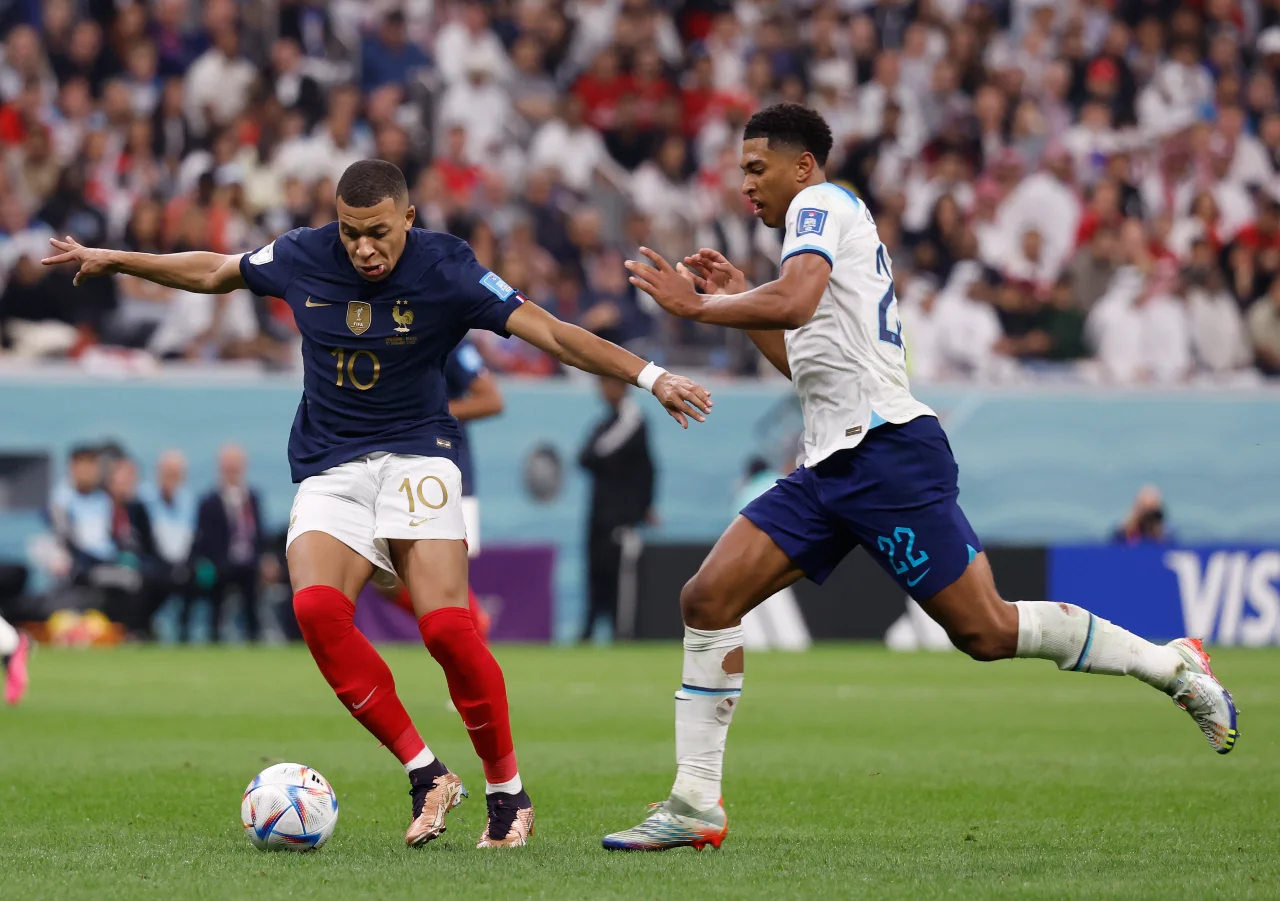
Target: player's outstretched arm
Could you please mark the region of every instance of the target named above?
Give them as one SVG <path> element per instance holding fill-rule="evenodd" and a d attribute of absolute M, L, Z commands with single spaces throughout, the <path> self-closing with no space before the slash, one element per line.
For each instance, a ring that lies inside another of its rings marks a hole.
<path fill-rule="evenodd" d="M 661 256 L 647 247 L 640 250 L 653 264 L 649 265 L 635 261 L 627 261 L 626 266 L 631 273 L 630 282 L 651 296 L 669 313 L 695 321 L 748 330 L 795 329 L 807 323 L 816 310 L 830 278 L 831 267 L 824 257 L 809 253 L 797 254 L 784 261 L 779 278 L 750 290 L 731 295 L 698 294 L 692 285 Z"/>
<path fill-rule="evenodd" d="M 554 356 L 565 364 L 589 373 L 616 378 L 625 382 L 639 385 L 641 373 L 650 365 L 632 353 L 579 327 L 562 321 L 531 302 L 526 301 L 507 318 L 505 329 L 510 333 Z M 660 374 L 649 388 L 670 414 L 683 428 L 687 428 L 689 418 L 702 422 L 710 411 L 712 403 L 709 391 L 686 377 L 658 370 Z"/>
<path fill-rule="evenodd" d="M 79 265 L 73 282 L 77 287 L 89 278 L 121 273 L 130 275 L 172 288 L 198 293 L 223 294 L 246 286 L 239 268 L 240 255 L 226 255 L 209 252 L 189 252 L 170 254 L 148 254 L 84 247 L 69 236 L 64 239 L 49 239 L 57 254 L 40 261 L 48 266 L 70 263 Z"/>
<path fill-rule="evenodd" d="M 745 293 L 750 288 L 744 273 L 734 267 L 724 255 L 714 249 L 703 248 L 676 265 L 676 271 L 701 292 L 706 294 L 727 295 Z M 762 354 L 779 372 L 790 380 L 791 376 L 783 332 L 779 329 L 745 329 L 746 333 Z"/>

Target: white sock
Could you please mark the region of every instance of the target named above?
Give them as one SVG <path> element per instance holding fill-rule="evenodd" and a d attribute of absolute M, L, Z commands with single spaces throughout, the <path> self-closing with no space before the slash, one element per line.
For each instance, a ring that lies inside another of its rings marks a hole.
<path fill-rule="evenodd" d="M 685 629 L 682 687 L 675 695 L 677 776 L 671 793 L 695 809 L 702 810 L 715 806 L 720 802 L 723 758 L 728 729 L 740 697 L 743 680 L 743 672 L 729 674 L 724 671 L 724 662 L 727 655 L 736 650 L 740 654 L 745 643 L 741 625 L 721 630 Z"/>
<path fill-rule="evenodd" d="M 1062 603 L 1017 601 L 1015 605 L 1019 615 L 1017 657 L 1054 660 L 1062 670 L 1117 675 L 1131 675 L 1167 693 L 1171 692 L 1183 662 L 1181 655 L 1171 648 L 1149 642 L 1077 606 Z"/>
<path fill-rule="evenodd" d="M 498 793 L 515 794 L 523 790 L 521 778 L 517 772 L 510 780 L 505 782 L 496 784 L 486 782 L 485 792 L 488 794 Z"/>
<path fill-rule="evenodd" d="M 404 764 L 405 773 L 410 773 L 414 770 L 422 767 L 427 766 L 437 759 L 429 747 L 424 746 L 423 750 L 408 762 Z"/>
<path fill-rule="evenodd" d="M 17 631 L 4 619 L 0 617 L 0 657 L 8 656 L 12 654 L 17 650 L 19 643 L 19 636 Z"/>

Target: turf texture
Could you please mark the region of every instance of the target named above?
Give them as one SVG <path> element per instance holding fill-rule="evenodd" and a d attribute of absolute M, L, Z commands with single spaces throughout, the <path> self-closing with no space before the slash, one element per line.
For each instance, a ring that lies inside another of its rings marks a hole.
<path fill-rule="evenodd" d="M 647 802 L 664 798 L 672 776 L 672 693 L 679 680 L 680 652 L 673 644 L 609 649 L 499 648 L 508 682 L 522 774 L 538 809 L 537 831 L 529 848 L 494 853 L 473 849 L 484 822 L 483 779 L 459 719 L 445 708 L 444 679 L 423 649 L 385 648 L 404 699 L 429 744 L 477 793 L 450 817 L 448 834 L 418 851 L 402 847 L 409 800 L 403 771 L 338 705 L 303 649 L 44 651 L 32 661 L 33 688 L 23 707 L 0 710 L 0 895 L 7 899 L 382 899 L 1043 898 L 1280 898 L 1280 651 L 1236 650 L 1215 653 L 1215 667 L 1244 709 L 1238 749 L 1226 758 L 1214 755 L 1189 718 L 1158 693 L 1132 680 L 1060 673 L 1043 660 L 976 664 L 956 654 L 899 655 L 863 646 L 824 646 L 806 655 L 749 654 L 745 694 L 730 735 L 725 789 L 732 832 L 722 851 L 611 855 L 598 847 L 601 834 L 637 823 Z M 313 854 L 260 853 L 243 837 L 237 814 L 243 788 L 260 768 L 283 759 L 309 764 L 331 779 L 342 804 L 337 832 L 327 847 Z"/>

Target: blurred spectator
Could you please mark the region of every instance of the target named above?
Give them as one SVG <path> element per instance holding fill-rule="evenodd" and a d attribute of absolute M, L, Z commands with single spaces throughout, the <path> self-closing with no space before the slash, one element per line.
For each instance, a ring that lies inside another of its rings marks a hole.
<path fill-rule="evenodd" d="M 111 502 L 111 538 L 117 552 L 116 561 L 119 565 L 136 573 L 138 579 L 136 588 L 129 592 L 128 605 L 121 619 L 128 635 L 146 641 L 153 637 L 151 621 L 154 614 L 168 597 L 170 584 L 169 568 L 159 555 L 147 507 L 137 499 L 138 473 L 136 464 L 129 457 L 121 457 L 110 463 L 106 486 Z"/>
<path fill-rule="evenodd" d="M 647 429 L 643 412 L 628 394 L 629 385 L 613 379 L 603 378 L 599 381 L 601 394 L 609 409 L 605 416 L 594 425 L 579 454 L 579 463 L 590 475 L 592 482 L 588 530 L 588 608 L 580 636 L 583 642 L 590 639 L 598 622 L 603 619 L 616 629 L 624 542 L 639 525 L 654 518 L 655 468 L 648 444 Z"/>
<path fill-rule="evenodd" d="M 150 517 L 156 548 L 160 557 L 174 567 L 185 566 L 189 558 L 196 524 L 196 500 L 186 485 L 187 474 L 185 456 L 178 450 L 166 450 L 160 454 L 156 464 L 155 480 L 142 487 L 139 493 Z"/>
<path fill-rule="evenodd" d="M 533 139 L 529 154 L 529 164 L 536 169 L 556 171 L 561 183 L 580 195 L 585 195 L 590 190 L 596 173 L 609 164 L 609 156 L 600 133 L 583 122 L 584 103 L 579 96 L 567 95 L 561 104 L 560 115 L 543 124 Z"/>
<path fill-rule="evenodd" d="M 80 444 L 70 451 L 67 480 L 56 486 L 51 498 L 50 517 L 54 532 L 70 555 L 70 575 L 74 578 L 83 577 L 94 565 L 113 560 L 117 552 L 112 539 L 112 501 L 103 488 L 102 458 L 99 448 Z"/>
<path fill-rule="evenodd" d="M 1146 485 L 1139 490 L 1132 507 L 1124 521 L 1116 530 L 1112 539 L 1117 543 L 1132 545 L 1147 543 L 1163 543 L 1170 540 L 1166 527 L 1162 495 L 1155 485 Z"/>
<path fill-rule="evenodd" d="M 1258 366 L 1265 375 L 1272 377 L 1280 377 L 1280 279 L 1275 279 L 1266 294 L 1253 303 L 1248 312 L 1248 328 Z"/>
<path fill-rule="evenodd" d="M 193 63 L 186 75 L 185 94 L 185 112 L 188 120 L 196 135 L 206 135 L 211 128 L 227 126 L 242 111 L 247 101 L 247 91 L 258 75 L 252 63 L 241 55 L 240 39 L 234 26 L 229 25 L 218 30 L 213 36 L 213 45 Z"/>
<path fill-rule="evenodd" d="M 1227 373 L 1248 366 L 1252 359 L 1246 327 L 1238 305 L 1226 286 L 1220 270 L 1217 265 L 1215 249 L 1209 240 L 1199 239 L 1191 247 L 1188 264 L 1181 273 L 1182 290 L 1187 304 L 1192 350 L 1200 367 L 1211 373 Z"/>
<path fill-rule="evenodd" d="M 271 76 L 273 80 L 272 89 L 283 110 L 300 112 L 309 128 L 323 117 L 326 105 L 323 90 L 318 81 L 304 71 L 302 50 L 296 41 L 289 38 L 279 38 L 273 46 L 271 56 Z"/>
<path fill-rule="evenodd" d="M 265 538 L 262 532 L 258 493 L 246 482 L 247 460 L 242 449 L 234 445 L 227 445 L 220 450 L 218 460 L 218 483 L 215 489 L 202 497 L 198 506 L 196 531 L 192 546 L 192 559 L 198 584 L 209 592 L 212 609 L 212 637 L 215 642 L 223 640 L 222 620 L 225 603 L 232 594 L 238 594 L 244 619 L 245 637 L 252 642 L 258 640 L 261 628 L 258 605 L 259 578 L 264 556 Z M 179 630 L 185 635 L 188 629 L 185 611 Z"/>
<path fill-rule="evenodd" d="M 376 34 L 365 38 L 362 54 L 362 87 L 367 93 L 388 84 L 404 84 L 418 71 L 431 62 L 425 53 L 408 39 L 404 11 L 394 9 L 384 16 Z"/>

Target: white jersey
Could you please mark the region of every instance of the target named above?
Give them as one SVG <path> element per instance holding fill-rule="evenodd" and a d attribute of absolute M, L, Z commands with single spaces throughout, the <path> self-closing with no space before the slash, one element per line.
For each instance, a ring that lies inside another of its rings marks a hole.
<path fill-rule="evenodd" d="M 867 207 L 848 191 L 829 182 L 807 187 L 794 197 L 788 210 L 781 260 L 803 253 L 815 253 L 831 263 L 831 278 L 812 318 L 804 326 L 784 332 L 788 362 L 803 410 L 805 465 L 811 467 L 838 450 L 856 447 L 871 428 L 884 422 L 903 423 L 934 411 L 914 398 L 909 389 L 897 302 L 889 259 Z"/>

